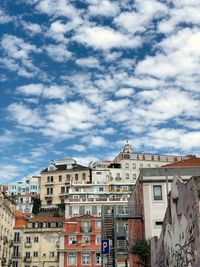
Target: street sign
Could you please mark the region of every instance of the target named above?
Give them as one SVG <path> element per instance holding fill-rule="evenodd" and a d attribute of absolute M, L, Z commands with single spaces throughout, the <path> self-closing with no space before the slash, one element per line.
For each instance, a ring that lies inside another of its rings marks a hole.
<path fill-rule="evenodd" d="M 101 253 L 104 254 L 109 254 L 110 252 L 110 244 L 109 239 L 105 240 L 102 240 L 101 243 Z"/>

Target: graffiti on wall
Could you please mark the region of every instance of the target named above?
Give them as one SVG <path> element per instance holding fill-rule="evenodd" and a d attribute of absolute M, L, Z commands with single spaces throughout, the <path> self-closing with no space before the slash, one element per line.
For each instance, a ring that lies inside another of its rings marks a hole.
<path fill-rule="evenodd" d="M 161 235 L 158 241 L 158 248 L 156 254 L 156 267 L 195 267 L 200 266 L 200 253 L 199 220 L 199 201 L 197 192 L 196 180 L 192 178 L 186 183 L 185 183 L 180 179 L 176 177 L 173 182 L 172 187 L 171 193 L 169 197 L 169 204 L 166 212 L 165 217 L 163 224 Z"/>

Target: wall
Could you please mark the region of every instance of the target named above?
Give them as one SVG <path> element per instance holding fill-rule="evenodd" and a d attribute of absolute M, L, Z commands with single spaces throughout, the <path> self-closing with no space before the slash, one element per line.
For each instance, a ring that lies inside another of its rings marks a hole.
<path fill-rule="evenodd" d="M 175 177 L 172 184 L 172 188 L 169 200 L 169 205 L 166 212 L 163 225 L 162 230 L 160 237 L 158 241 L 156 254 L 155 259 L 155 266 L 158 267 L 179 267 L 177 266 L 186 267 L 200 267 L 200 252 L 199 215 L 199 204 L 200 182 L 200 177 L 192 178 L 186 183 L 179 179 L 180 178 Z M 155 248 L 152 248 L 153 251 Z"/>

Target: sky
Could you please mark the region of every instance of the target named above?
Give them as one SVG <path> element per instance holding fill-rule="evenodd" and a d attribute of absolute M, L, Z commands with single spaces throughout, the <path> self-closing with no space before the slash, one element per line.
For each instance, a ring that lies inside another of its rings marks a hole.
<path fill-rule="evenodd" d="M 200 0 L 114 0 L 0 0 L 0 174 L 0 183 L 9 183 L 31 174 L 39 173 L 41 169 L 47 167 L 50 161 L 70 157 L 75 158 L 78 163 L 87 165 L 92 161 L 114 159 L 127 139 L 135 151 L 155 153 L 186 155 L 191 154 L 200 155 L 200 88 Z"/>

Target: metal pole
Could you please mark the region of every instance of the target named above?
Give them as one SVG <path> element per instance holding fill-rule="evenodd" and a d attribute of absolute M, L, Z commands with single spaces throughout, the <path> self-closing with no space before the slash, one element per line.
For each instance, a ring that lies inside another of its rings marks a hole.
<path fill-rule="evenodd" d="M 168 197 L 169 191 L 169 187 L 168 180 L 167 169 L 165 169 L 166 175 L 166 184 L 167 198 L 167 207 L 169 205 L 169 201 Z"/>
<path fill-rule="evenodd" d="M 113 258 L 113 267 L 117 267 L 116 261 L 117 259 L 117 239 L 116 224 L 116 206 L 113 206 L 112 213 L 113 229 L 112 242 Z"/>

